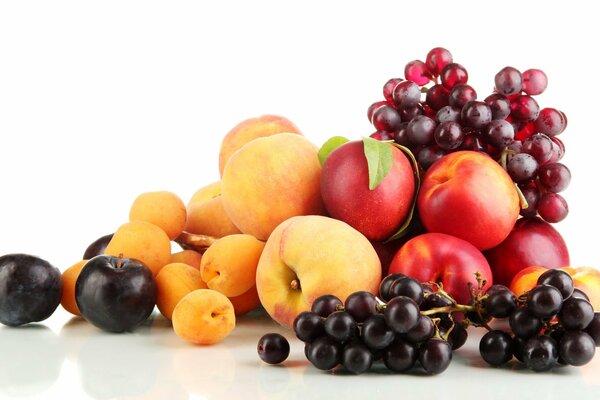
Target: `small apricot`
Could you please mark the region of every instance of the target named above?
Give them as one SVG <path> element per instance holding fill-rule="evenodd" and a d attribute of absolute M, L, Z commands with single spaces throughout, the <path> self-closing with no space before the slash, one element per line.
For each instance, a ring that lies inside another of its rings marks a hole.
<path fill-rule="evenodd" d="M 257 308 L 261 304 L 256 287 L 255 285 L 244 293 L 238 296 L 233 297 L 229 297 L 229 299 L 233 305 L 236 317 L 241 316 Z"/>
<path fill-rule="evenodd" d="M 186 219 L 186 208 L 182 200 L 176 194 L 166 191 L 158 191 L 156 192 L 148 192 L 140 194 L 134 201 L 130 209 L 129 218 L 130 221 L 143 221 L 151 223 L 162 229 L 168 236 L 172 240 L 179 236 L 185 227 Z"/>
<path fill-rule="evenodd" d="M 62 274 L 62 282 L 63 286 L 61 300 L 61 304 L 64 309 L 74 315 L 81 316 L 80 312 L 76 303 L 75 294 L 75 285 L 80 272 L 87 262 L 89 260 L 81 260 L 65 270 Z"/>
<path fill-rule="evenodd" d="M 183 263 L 188 265 L 200 271 L 200 266 L 202 257 L 201 253 L 193 250 L 182 250 L 184 251 L 177 252 L 172 254 L 169 263 Z"/>
<path fill-rule="evenodd" d="M 221 194 L 221 185 L 220 180 L 207 185 L 197 190 L 192 196 L 188 203 L 188 206 L 194 203 L 200 203 L 211 199 Z"/>
<path fill-rule="evenodd" d="M 157 293 L 157 307 L 164 317 L 171 320 L 173 311 L 175 307 L 182 298 L 189 293 L 195 290 L 207 288 L 206 284 L 202 281 L 200 271 L 184 263 L 172 263 L 164 266 L 160 271 L 156 277 Z"/>
<path fill-rule="evenodd" d="M 235 226 L 227 214 L 222 201 L 222 196 L 219 195 L 203 202 L 195 202 L 188 205 L 187 212 L 187 219 L 185 229 L 186 232 L 210 236 L 218 238 L 233 234 L 241 233 L 239 229 Z"/>

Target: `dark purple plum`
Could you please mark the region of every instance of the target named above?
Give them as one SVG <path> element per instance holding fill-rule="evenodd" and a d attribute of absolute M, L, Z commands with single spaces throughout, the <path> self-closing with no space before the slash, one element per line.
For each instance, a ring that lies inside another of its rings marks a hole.
<path fill-rule="evenodd" d="M 102 236 L 90 244 L 85 251 L 82 260 L 89 260 L 95 257 L 95 256 L 104 254 L 105 250 L 108 245 L 114 234 L 113 233 Z"/>

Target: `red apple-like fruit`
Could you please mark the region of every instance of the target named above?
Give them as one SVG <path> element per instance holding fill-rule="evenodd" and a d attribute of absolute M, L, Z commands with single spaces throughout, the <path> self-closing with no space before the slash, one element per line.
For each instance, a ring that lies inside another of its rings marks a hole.
<path fill-rule="evenodd" d="M 422 182 L 417 204 L 421 220 L 428 231 L 448 234 L 466 240 L 482 251 L 491 248 L 502 242 L 510 233 L 519 215 L 520 208 L 518 194 L 514 184 L 505 170 L 489 156 L 473 151 L 459 151 L 445 156 L 430 167 Z"/>
<path fill-rule="evenodd" d="M 556 268 L 569 266 L 570 262 L 568 250 L 565 242 L 559 232 L 548 223 L 537 217 L 519 219 L 509 236 L 500 244 L 484 253 L 492 269 L 495 282 L 508 286 L 516 274 L 523 269 L 532 266 L 539 266 L 547 268 Z"/>
<path fill-rule="evenodd" d="M 389 273 L 400 273 L 423 282 L 432 281 L 441 282 L 445 291 L 449 292 L 460 304 L 469 304 L 470 298 L 469 283 L 477 288 L 476 271 L 487 281 L 486 288 L 492 285 L 492 273 L 488 263 L 480 251 L 467 241 L 446 234 L 434 233 L 428 233 L 416 237 L 408 241 L 396 254 L 390 266 Z"/>
<path fill-rule="evenodd" d="M 324 163 L 321 178 L 321 194 L 329 215 L 347 223 L 371 240 L 377 241 L 387 239 L 397 231 L 406 218 L 411 206 L 415 192 L 414 174 L 410 163 L 402 151 L 393 145 L 389 144 L 392 149 L 392 166 L 386 176 L 373 190 L 369 190 L 369 175 L 367 162 L 362 141 L 353 141 L 344 144 L 333 151 Z"/>

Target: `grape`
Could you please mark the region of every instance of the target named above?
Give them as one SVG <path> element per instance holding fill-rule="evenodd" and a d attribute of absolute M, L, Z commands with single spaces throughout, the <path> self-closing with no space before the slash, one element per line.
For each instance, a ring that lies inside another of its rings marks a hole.
<path fill-rule="evenodd" d="M 432 75 L 423 61 L 418 60 L 414 60 L 406 64 L 404 71 L 405 78 L 415 83 L 420 86 L 426 85 L 432 79 Z"/>
<path fill-rule="evenodd" d="M 547 285 L 540 285 L 531 290 L 527 298 L 527 307 L 530 313 L 542 319 L 549 319 L 557 314 L 561 308 L 563 302 L 563 298 L 560 291 L 555 287 Z"/>
<path fill-rule="evenodd" d="M 558 353 L 560 357 L 567 364 L 575 366 L 582 366 L 590 362 L 594 356 L 595 352 L 595 343 L 593 338 L 585 332 L 579 331 L 566 331 L 559 342 L 558 349 Z"/>
<path fill-rule="evenodd" d="M 553 141 L 552 149 L 552 153 L 551 160 L 548 161 L 551 162 L 555 162 L 560 161 L 563 157 L 565 153 L 565 147 L 562 141 L 559 139 L 555 137 L 551 137 L 552 143 Z"/>
<path fill-rule="evenodd" d="M 499 93 L 495 93 L 485 98 L 484 102 L 489 106 L 492 113 L 492 120 L 500 120 L 504 119 L 509 116 L 511 111 L 511 107 L 510 100 L 505 96 Z"/>
<path fill-rule="evenodd" d="M 340 308 L 344 306 L 340 299 L 333 295 L 323 295 L 317 298 L 312 304 L 311 311 L 319 315 L 324 318 L 328 317 L 329 315 L 338 310 L 338 306 Z"/>
<path fill-rule="evenodd" d="M 531 96 L 525 95 L 521 95 L 514 99 L 511 103 L 511 116 L 520 121 L 533 121 L 539 116 L 540 108 L 537 102 Z"/>
<path fill-rule="evenodd" d="M 392 106 L 385 105 L 376 109 L 373 113 L 371 122 L 376 129 L 383 131 L 389 132 L 393 132 L 397 130 L 402 121 L 400 115 Z"/>
<path fill-rule="evenodd" d="M 404 109 L 416 106 L 420 100 L 421 92 L 418 85 L 411 81 L 404 81 L 397 84 L 393 90 L 392 96 L 393 101 L 397 108 L 401 108 Z"/>
<path fill-rule="evenodd" d="M 458 148 L 462 143 L 465 137 L 461 126 L 456 122 L 448 121 L 442 123 L 438 125 L 434 133 L 434 137 L 435 141 L 441 149 L 448 150 L 452 150 Z"/>
<path fill-rule="evenodd" d="M 533 217 L 537 215 L 537 209 L 540 197 L 540 193 L 536 186 L 527 184 L 529 185 L 519 185 L 519 187 L 526 201 L 527 201 L 528 207 L 520 210 L 520 214 L 525 217 Z"/>
<path fill-rule="evenodd" d="M 400 296 L 394 298 L 389 301 L 384 312 L 385 319 L 388 324 L 395 332 L 400 334 L 408 332 L 411 329 L 417 324 L 420 314 L 418 305 L 410 298 Z"/>
<path fill-rule="evenodd" d="M 383 131 L 377 131 L 368 136 L 379 141 L 383 141 L 392 140 L 394 134 L 389 132 Z"/>
<path fill-rule="evenodd" d="M 425 171 L 438 160 L 442 158 L 446 153 L 436 145 L 431 145 L 422 148 L 417 155 L 417 160 L 419 164 Z"/>
<path fill-rule="evenodd" d="M 370 105 L 367 111 L 367 116 L 370 123 L 372 123 L 373 117 L 374 112 L 379 108 L 384 107 L 382 106 L 386 106 L 389 104 L 385 101 L 378 101 L 380 102 L 376 102 Z"/>
<path fill-rule="evenodd" d="M 526 139 L 523 143 L 522 151 L 533 156 L 540 165 L 544 164 L 549 161 L 552 155 L 552 142 L 549 137 L 543 134 L 535 134 Z"/>
<path fill-rule="evenodd" d="M 532 180 L 536 176 L 538 169 L 538 164 L 535 158 L 529 154 L 525 153 L 517 154 L 510 158 L 507 164 L 507 171 L 513 181 L 520 183 L 524 183 Z"/>
<path fill-rule="evenodd" d="M 433 336 L 435 332 L 435 327 L 433 322 L 430 317 L 421 315 L 418 320 L 417 325 L 408 331 L 404 336 L 405 339 L 414 344 L 419 344 L 425 342 Z"/>
<path fill-rule="evenodd" d="M 558 320 L 563 327 L 568 330 L 583 330 L 591 323 L 594 318 L 594 309 L 588 301 L 576 298 L 570 298 L 565 300 L 561 309 L 558 315 Z"/>
<path fill-rule="evenodd" d="M 103 236 L 97 239 L 88 246 L 85 251 L 83 255 L 82 260 L 89 260 L 95 256 L 104 254 L 109 242 L 110 242 L 114 235 L 112 233 Z"/>
<path fill-rule="evenodd" d="M 384 363 L 388 369 L 398 372 L 406 371 L 414 366 L 418 357 L 418 350 L 414 345 L 401 339 L 397 338 L 393 343 L 384 350 L 382 356 Z"/>
<path fill-rule="evenodd" d="M 565 219 L 569 212 L 568 205 L 566 201 L 563 197 L 558 194 L 549 192 L 543 195 L 538 204 L 538 212 L 541 217 L 546 221 L 552 223 L 556 223 L 561 221 Z"/>
<path fill-rule="evenodd" d="M 565 130 L 567 123 L 563 113 L 553 108 L 545 108 L 540 111 L 535 123 L 536 130 L 540 133 L 545 134 L 549 136 L 555 136 L 561 133 Z"/>
<path fill-rule="evenodd" d="M 460 147 L 461 150 L 469 150 L 474 151 L 485 152 L 486 148 L 483 140 L 481 136 L 473 133 L 466 136 L 463 143 Z"/>
<path fill-rule="evenodd" d="M 308 348 L 308 360 L 317 368 L 323 370 L 331 370 L 339 364 L 341 360 L 341 352 L 340 345 L 333 341 L 331 338 L 325 336 L 318 338 L 312 342 Z"/>
<path fill-rule="evenodd" d="M 464 126 L 476 129 L 480 129 L 486 126 L 492 120 L 492 116 L 490 107 L 483 102 L 477 101 L 468 101 L 463 107 L 461 111 L 461 120 Z"/>
<path fill-rule="evenodd" d="M 475 90 L 470 85 L 466 84 L 460 84 L 453 87 L 449 94 L 448 104 L 453 107 L 462 108 L 467 102 L 475 100 L 477 98 L 477 94 Z"/>
<path fill-rule="evenodd" d="M 512 337 L 513 343 L 513 354 L 515 358 L 519 361 L 523 363 L 524 362 L 523 355 L 523 348 L 527 340 L 519 337 L 518 336 L 514 336 Z"/>
<path fill-rule="evenodd" d="M 425 63 L 430 72 L 435 76 L 438 76 L 446 65 L 452 63 L 453 59 L 451 53 L 447 50 L 441 47 L 437 47 L 429 51 L 427 55 Z"/>
<path fill-rule="evenodd" d="M 455 108 L 450 106 L 444 106 L 437 112 L 435 118 L 436 122 L 440 124 L 444 122 L 453 122 L 460 123 L 460 109 Z"/>
<path fill-rule="evenodd" d="M 344 311 L 336 311 L 328 316 L 325 320 L 324 325 L 325 333 L 330 337 L 340 343 L 345 342 L 355 336 L 357 328 L 356 322 L 350 314 Z"/>
<path fill-rule="evenodd" d="M 510 144 L 509 144 L 507 148 L 512 151 L 516 154 L 521 153 L 522 147 L 522 142 L 519 140 L 515 140 Z"/>
<path fill-rule="evenodd" d="M 450 332 L 447 339 L 451 346 L 452 350 L 456 350 L 462 347 L 466 343 L 468 336 L 467 330 L 463 325 L 459 323 L 455 323 L 454 326 Z M 447 329 L 443 331 L 444 336 L 448 330 Z"/>
<path fill-rule="evenodd" d="M 495 318 L 505 318 L 510 316 L 517 308 L 515 295 L 506 286 L 497 284 L 489 288 L 486 293 L 489 297 L 483 303 L 486 313 Z"/>
<path fill-rule="evenodd" d="M 421 115 L 416 117 L 409 122 L 407 129 L 407 133 L 408 137 L 413 144 L 417 144 L 424 145 L 430 144 L 434 142 L 434 132 L 436 128 L 435 122 L 430 118 L 426 116 Z"/>
<path fill-rule="evenodd" d="M 398 144 L 407 147 L 411 145 L 410 140 L 408 137 L 407 132 L 408 122 L 403 122 L 399 125 L 398 129 L 394 134 L 394 141 Z"/>
<path fill-rule="evenodd" d="M 573 280 L 570 275 L 566 272 L 558 269 L 550 269 L 539 276 L 537 281 L 537 285 L 547 285 L 552 286 L 558 289 L 562 295 L 563 299 L 568 299 L 572 294 L 574 290 L 574 285 Z"/>
<path fill-rule="evenodd" d="M 523 72 L 522 77 L 522 90 L 526 93 L 530 95 L 538 95 L 544 92 L 548 84 L 548 80 L 546 74 L 542 71 L 538 69 L 530 69 Z"/>
<path fill-rule="evenodd" d="M 438 374 L 447 369 L 452 359 L 452 348 L 448 342 L 440 339 L 434 338 L 430 339 L 421 346 L 419 350 L 419 361 L 427 373 L 432 374 Z"/>
<path fill-rule="evenodd" d="M 421 104 L 417 104 L 417 105 L 411 107 L 403 108 L 399 109 L 399 111 L 401 118 L 403 122 L 410 122 L 415 118 L 420 115 L 424 114 L 424 109 L 422 105 Z"/>
<path fill-rule="evenodd" d="M 571 179 L 571 172 L 564 164 L 558 163 L 551 163 L 543 166 L 539 169 L 538 175 L 540 182 L 544 187 L 546 189 L 554 193 L 559 193 L 567 188 Z"/>
<path fill-rule="evenodd" d="M 542 320 L 532 314 L 525 308 L 520 308 L 515 311 L 511 315 L 509 319 L 509 324 L 511 329 L 515 335 L 523 339 L 527 339 L 539 333 L 543 326 Z"/>
<path fill-rule="evenodd" d="M 393 342 L 395 336 L 391 328 L 387 325 L 384 315 L 378 314 L 372 316 L 365 321 L 362 326 L 361 337 L 365 344 L 370 348 L 376 350 L 384 349 Z"/>
<path fill-rule="evenodd" d="M 539 372 L 550 370 L 555 366 L 558 360 L 558 351 L 556 341 L 548 336 L 538 335 L 528 340 L 524 345 L 522 350 L 523 360 L 526 366 L 534 371 Z"/>
<path fill-rule="evenodd" d="M 420 306 L 422 310 L 429 310 L 435 308 L 447 307 L 452 305 L 452 302 L 446 297 L 434 292 L 435 293 L 428 294 L 424 299 Z"/>
<path fill-rule="evenodd" d="M 449 94 L 448 90 L 441 85 L 434 85 L 427 91 L 426 98 L 426 103 L 434 110 L 438 110 L 446 106 L 448 106 L 449 102 Z"/>
<path fill-rule="evenodd" d="M 482 357 L 487 363 L 493 366 L 499 366 L 504 364 L 513 358 L 514 344 L 510 335 L 502 331 L 494 330 L 486 333 L 482 338 L 479 345 L 479 350 Z"/>
<path fill-rule="evenodd" d="M 590 300 L 590 299 L 586 293 L 581 290 L 577 288 L 574 288 L 571 298 L 580 298 L 585 300 L 589 302 Z"/>
<path fill-rule="evenodd" d="M 268 333 L 261 337 L 258 343 L 257 348 L 258 354 L 261 360 L 269 364 L 278 364 L 286 360 L 289 355 L 290 349 L 289 343 L 285 337 L 277 333 Z"/>
<path fill-rule="evenodd" d="M 379 288 L 379 295 L 382 300 L 388 302 L 392 297 L 389 290 L 393 283 L 397 280 L 406 277 L 405 274 L 395 273 L 387 276 L 381 281 Z"/>
<path fill-rule="evenodd" d="M 351 315 L 357 323 L 363 322 L 372 315 L 377 313 L 377 301 L 374 295 L 366 291 L 359 291 L 348 296 L 345 303 L 345 311 Z"/>
<path fill-rule="evenodd" d="M 299 339 L 305 342 L 311 342 L 317 338 L 325 334 L 323 317 L 313 312 L 306 311 L 299 314 L 295 319 L 293 325 L 294 332 Z"/>
<path fill-rule="evenodd" d="M 370 369 L 374 359 L 373 355 L 369 349 L 363 344 L 357 341 L 355 341 L 347 344 L 344 348 L 342 354 L 342 365 L 350 372 L 356 374 L 364 373 Z"/>
<path fill-rule="evenodd" d="M 403 277 L 405 278 L 395 280 L 392 284 L 389 290 L 390 297 L 404 296 L 412 299 L 419 305 L 423 302 L 424 296 L 423 288 L 420 283 L 416 280 L 412 278 L 408 277 Z"/>
<path fill-rule="evenodd" d="M 451 90 L 455 85 L 467 83 L 468 79 L 468 74 L 466 69 L 461 65 L 457 63 L 450 63 L 445 66 L 441 71 L 440 76 L 442 84 L 446 89 Z"/>
<path fill-rule="evenodd" d="M 520 92 L 522 88 L 522 76 L 520 72 L 515 68 L 508 66 L 498 72 L 495 76 L 495 89 L 500 93 L 506 95 L 512 95 L 516 94 Z"/>
<path fill-rule="evenodd" d="M 514 138 L 514 129 L 512 125 L 505 120 L 493 120 L 485 127 L 484 132 L 487 143 L 494 147 L 499 148 L 503 148 L 507 146 L 513 142 Z"/>
<path fill-rule="evenodd" d="M 600 313 L 596 312 L 594 315 L 592 322 L 585 328 L 585 332 L 589 334 L 590 336 L 594 341 L 596 346 L 600 346 Z"/>
<path fill-rule="evenodd" d="M 384 98 L 386 99 L 389 104 L 393 104 L 393 91 L 396 86 L 401 82 L 405 80 L 401 78 L 391 78 L 384 84 L 383 91 Z"/>

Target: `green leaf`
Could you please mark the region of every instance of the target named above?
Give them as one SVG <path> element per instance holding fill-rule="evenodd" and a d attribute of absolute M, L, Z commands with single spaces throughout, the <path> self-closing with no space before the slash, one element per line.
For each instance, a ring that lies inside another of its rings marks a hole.
<path fill-rule="evenodd" d="M 392 146 L 389 142 L 380 141 L 369 137 L 364 137 L 363 139 L 364 153 L 367 160 L 369 177 L 369 189 L 374 190 L 385 177 L 391 169 L 393 161 Z"/>
<path fill-rule="evenodd" d="M 328 157 L 336 148 L 349 141 L 350 140 L 346 138 L 341 136 L 334 136 L 327 140 L 321 147 L 318 152 L 318 157 L 321 165 L 323 165 Z"/>
<path fill-rule="evenodd" d="M 407 216 L 405 220 L 396 233 L 395 233 L 389 238 L 385 241 L 386 243 L 400 238 L 405 235 L 408 231 L 410 227 L 414 214 L 416 206 L 417 198 L 420 188 L 420 172 L 418 163 L 415 157 L 411 151 L 407 148 L 403 146 L 393 143 L 393 145 L 403 151 L 408 158 L 412 165 L 414 174 L 415 184 L 415 191 L 411 207 Z"/>

